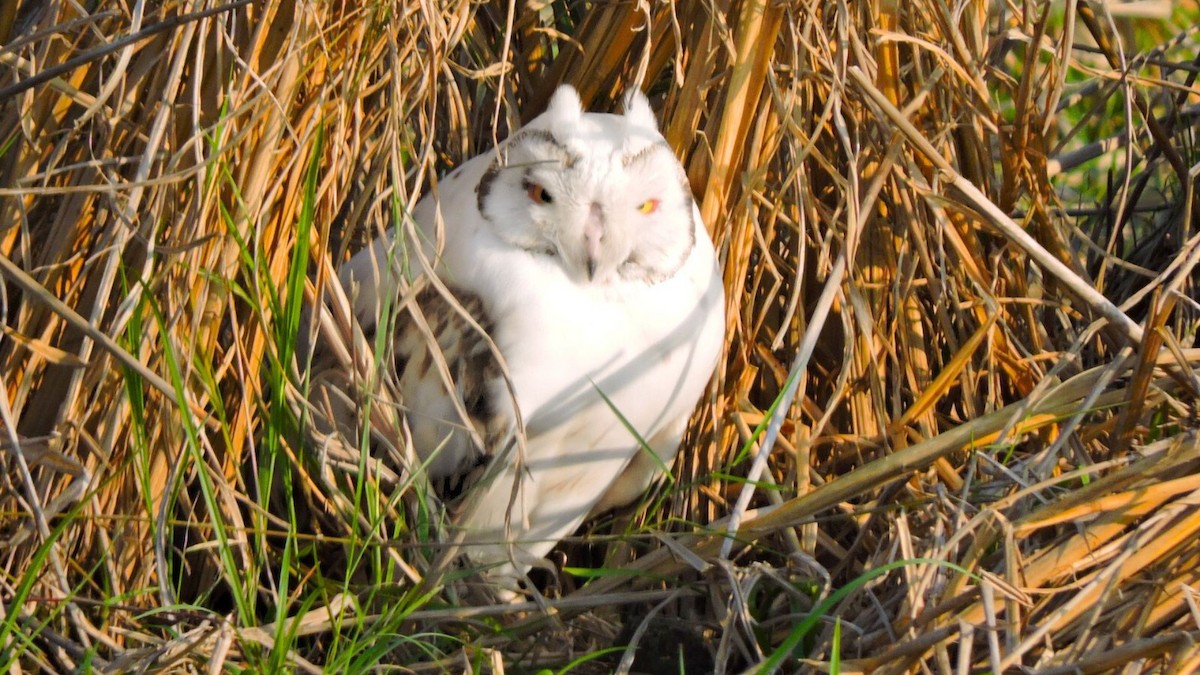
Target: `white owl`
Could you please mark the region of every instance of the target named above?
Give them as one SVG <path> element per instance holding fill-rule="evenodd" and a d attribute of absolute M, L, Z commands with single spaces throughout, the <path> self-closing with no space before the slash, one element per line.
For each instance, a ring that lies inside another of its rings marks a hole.
<path fill-rule="evenodd" d="M 467 558 L 510 595 L 528 570 L 589 516 L 635 500 L 674 458 L 690 415 L 706 387 L 722 348 L 725 298 L 713 245 L 694 202 L 683 168 L 660 133 L 646 98 L 638 91 L 627 97 L 623 115 L 584 113 L 574 88 L 561 86 L 546 111 L 497 148 L 472 159 L 442 179 L 411 213 L 422 241 L 396 241 L 396 229 L 353 257 L 339 272 L 360 324 L 374 331 L 383 301 L 414 303 L 428 322 L 417 321 L 410 304 L 395 318 L 392 350 L 402 401 L 416 451 L 435 481 L 473 476 L 455 526 Z M 413 251 L 420 246 L 442 286 L 460 303 L 458 309 L 432 285 L 408 300 L 399 296 L 400 281 L 422 273 Z M 428 334 L 435 337 L 451 377 L 436 367 Z M 507 367 L 508 381 L 481 329 L 489 335 Z"/>

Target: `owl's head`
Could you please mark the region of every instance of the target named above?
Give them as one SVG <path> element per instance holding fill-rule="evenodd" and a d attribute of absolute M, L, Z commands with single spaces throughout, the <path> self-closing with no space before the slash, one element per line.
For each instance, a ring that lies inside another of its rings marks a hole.
<path fill-rule="evenodd" d="M 654 283 L 673 276 L 682 266 L 695 243 L 695 208 L 684 170 L 660 133 L 646 97 L 638 90 L 628 94 L 622 115 L 583 113 L 577 92 L 566 84 L 557 90 L 545 112 L 500 146 L 477 188 L 478 209 L 496 236 L 508 244 L 560 267 L 568 278 L 578 284 L 605 284 L 620 279 Z"/>

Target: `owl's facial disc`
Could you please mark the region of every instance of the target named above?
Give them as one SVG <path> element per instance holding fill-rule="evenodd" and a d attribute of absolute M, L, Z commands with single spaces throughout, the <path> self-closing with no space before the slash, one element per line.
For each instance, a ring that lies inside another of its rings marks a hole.
<path fill-rule="evenodd" d="M 498 151 L 476 188 L 478 209 L 493 234 L 512 247 L 539 257 L 579 285 L 640 281 L 653 284 L 674 276 L 687 258 L 695 241 L 694 208 L 684 171 L 670 148 L 654 128 L 639 117 L 598 114 L 575 115 L 568 124 L 549 112 L 510 139 Z"/>
<path fill-rule="evenodd" d="M 538 225 L 537 233 L 540 243 L 527 249 L 536 254 L 548 255 L 558 260 L 569 277 L 580 283 L 607 279 L 613 277 L 619 264 L 630 254 L 620 245 L 624 237 L 610 225 L 606 211 L 597 194 L 589 201 L 585 193 L 583 200 L 565 196 L 558 201 L 543 185 L 527 179 L 524 184 L 530 201 L 531 221 Z"/>
<path fill-rule="evenodd" d="M 594 200 L 590 205 L 582 230 L 582 268 L 586 270 L 587 281 L 594 280 L 598 268 L 605 256 L 604 251 L 606 236 L 606 220 L 603 208 Z M 526 178 L 521 182 L 535 212 L 541 212 L 541 218 L 535 216 L 535 220 L 546 221 L 563 217 L 562 210 L 555 207 L 555 199 L 552 193 L 541 184 Z M 576 249 L 569 241 L 559 241 L 557 237 L 547 236 L 545 245 L 532 247 L 532 252 L 572 261 L 578 257 Z M 550 235 L 554 228 L 542 227 L 543 234 Z"/>
<path fill-rule="evenodd" d="M 632 238 L 620 216 L 625 204 L 617 199 L 624 179 L 620 162 L 611 155 L 585 157 L 578 148 L 570 147 L 548 130 L 530 129 L 520 133 L 507 144 L 482 178 L 477 190 L 478 208 L 497 236 L 517 248 L 556 261 L 568 278 L 578 284 L 603 283 L 618 278 L 620 265 L 630 257 Z"/>

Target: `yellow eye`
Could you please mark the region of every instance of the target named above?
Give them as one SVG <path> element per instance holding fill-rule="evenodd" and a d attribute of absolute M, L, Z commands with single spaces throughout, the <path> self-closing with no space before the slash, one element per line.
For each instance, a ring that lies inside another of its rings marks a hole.
<path fill-rule="evenodd" d="M 658 199 L 649 199 L 638 205 L 638 211 L 643 214 L 649 215 L 657 211 L 660 203 Z"/>

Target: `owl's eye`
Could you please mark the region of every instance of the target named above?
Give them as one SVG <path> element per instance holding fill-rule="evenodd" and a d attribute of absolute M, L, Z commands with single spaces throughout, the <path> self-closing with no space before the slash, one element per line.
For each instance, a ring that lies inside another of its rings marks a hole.
<path fill-rule="evenodd" d="M 532 201 L 538 204 L 549 204 L 553 202 L 551 194 L 541 185 L 534 183 L 526 183 L 527 194 Z"/>
<path fill-rule="evenodd" d="M 640 204 L 638 207 L 638 211 L 643 214 L 649 215 L 657 211 L 661 202 L 657 199 L 648 199 Z"/>

